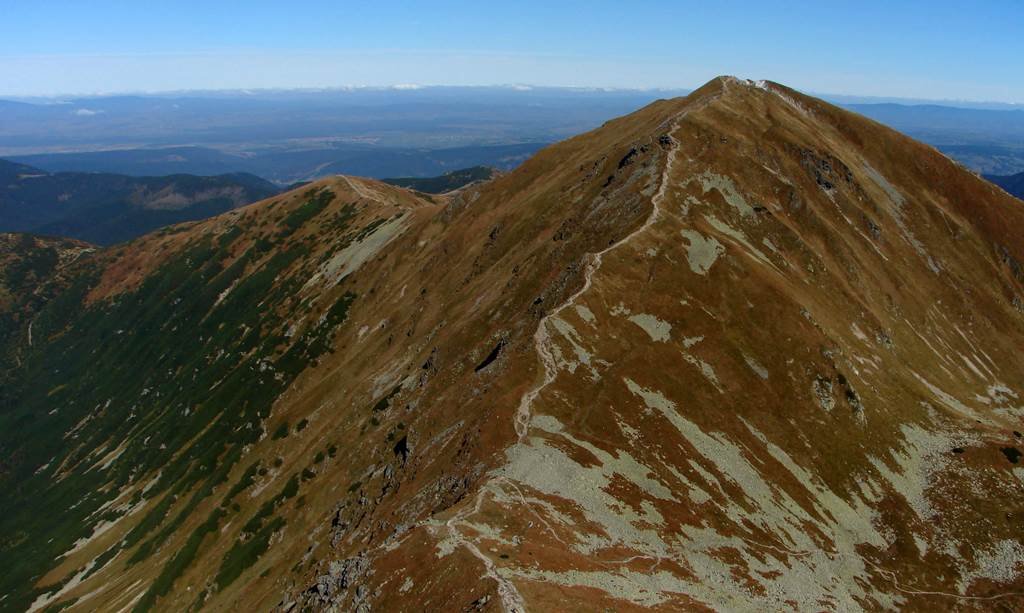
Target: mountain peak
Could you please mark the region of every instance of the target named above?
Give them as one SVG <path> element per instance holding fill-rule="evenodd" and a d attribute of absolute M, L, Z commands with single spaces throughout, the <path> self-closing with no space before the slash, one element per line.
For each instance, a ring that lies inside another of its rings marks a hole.
<path fill-rule="evenodd" d="M 514 171 L 444 196 L 425 195 L 366 179 L 333 177 L 203 222 L 177 226 L 69 263 L 54 298 L 25 308 L 10 346 L 21 362 L 6 369 L 3 422 L 3 482 L 14 495 L 0 507 L 0 533 L 11 535 L 0 554 L 11 570 L 0 584 L 15 604 L 40 607 L 72 600 L 93 608 L 390 609 L 852 609 L 948 607 L 951 600 L 1021 604 L 1020 472 L 1024 326 L 1024 207 L 937 152 L 859 116 L 774 84 L 718 77 L 685 98 L 661 101 L 541 151 Z"/>

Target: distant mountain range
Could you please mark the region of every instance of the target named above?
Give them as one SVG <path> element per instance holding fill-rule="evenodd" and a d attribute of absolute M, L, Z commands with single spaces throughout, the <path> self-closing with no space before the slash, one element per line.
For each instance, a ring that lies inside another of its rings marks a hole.
<path fill-rule="evenodd" d="M 202 219 L 272 196 L 280 191 L 277 186 L 253 175 L 238 173 L 207 177 L 180 174 L 158 177 L 134 177 L 104 173 L 65 172 L 51 173 L 31 166 L 0 160 L 0 232 L 19 232 L 75 238 L 99 245 L 106 245 L 124 241 L 169 224 Z"/>
<path fill-rule="evenodd" d="M 43 154 L 8 158 L 17 162 L 54 172 L 67 171 L 104 172 L 140 176 L 150 176 L 185 173 L 197 175 L 211 175 L 241 172 L 253 174 L 283 186 L 339 174 L 373 177 L 435 177 L 454 170 L 480 165 L 506 170 L 512 169 L 547 144 L 542 142 L 452 147 L 440 149 L 391 148 L 346 144 L 314 149 L 295 149 L 265 148 L 249 153 L 226 152 L 206 147 L 182 147 Z"/>
<path fill-rule="evenodd" d="M 1024 172 L 1008 176 L 990 175 L 986 175 L 985 178 L 1003 188 L 1004 190 L 1020 199 L 1024 199 Z"/>

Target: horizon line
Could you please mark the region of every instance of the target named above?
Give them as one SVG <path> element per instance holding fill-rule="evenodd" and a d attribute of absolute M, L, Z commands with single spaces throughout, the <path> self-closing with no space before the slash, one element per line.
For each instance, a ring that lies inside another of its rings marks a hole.
<path fill-rule="evenodd" d="M 374 91 L 413 92 L 434 89 L 500 89 L 524 93 L 535 91 L 554 90 L 585 93 L 637 93 L 672 92 L 687 95 L 699 87 L 634 87 L 612 86 L 537 85 L 526 83 L 460 84 L 426 83 L 394 83 L 390 84 L 351 84 L 293 87 L 194 88 L 149 90 L 143 89 L 132 89 L 92 92 L 72 92 L 25 95 L 0 93 L 0 101 L 6 101 L 40 105 L 53 104 L 70 104 L 70 99 L 95 99 L 119 97 L 163 97 L 202 94 L 231 94 L 250 95 L 284 93 L 318 93 Z M 840 101 L 847 99 L 878 102 L 862 102 L 866 104 L 897 103 L 913 106 L 931 103 L 939 106 L 980 105 L 995 107 L 1008 107 L 1002 110 L 1024 110 L 1024 102 L 1016 102 L 963 98 L 930 98 L 899 96 L 844 94 L 799 90 L 809 95 L 827 100 Z M 858 104 L 858 102 L 846 100 L 840 104 Z"/>

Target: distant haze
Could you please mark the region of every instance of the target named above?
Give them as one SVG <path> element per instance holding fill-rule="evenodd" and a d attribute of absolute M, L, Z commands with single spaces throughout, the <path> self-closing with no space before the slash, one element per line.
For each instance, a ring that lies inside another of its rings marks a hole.
<path fill-rule="evenodd" d="M 435 176 L 451 170 L 479 165 L 510 169 L 542 146 L 585 132 L 660 99 L 684 95 L 687 90 L 630 90 L 517 86 L 491 87 L 423 87 L 298 90 L 211 91 L 154 95 L 77 97 L 0 102 L 0 156 L 50 171 L 98 171 L 132 175 L 252 173 L 281 185 L 338 173 L 378 177 Z M 972 105 L 977 108 L 879 103 L 879 99 L 832 97 L 834 101 L 936 146 L 977 171 L 992 174 L 1011 174 L 1024 170 L 1024 110 L 1002 105 Z"/>

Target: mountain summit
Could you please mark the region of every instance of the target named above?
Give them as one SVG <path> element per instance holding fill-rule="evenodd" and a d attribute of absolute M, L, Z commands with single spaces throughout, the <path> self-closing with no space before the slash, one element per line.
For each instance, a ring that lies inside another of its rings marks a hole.
<path fill-rule="evenodd" d="M 0 519 L 3 607 L 134 610 L 582 610 L 832 610 L 1024 606 L 1022 419 L 1024 415 L 1024 210 L 1019 202 L 935 151 L 880 125 L 777 84 L 720 77 L 685 98 L 664 100 L 540 152 L 514 171 L 447 195 L 429 196 L 365 179 L 334 177 L 200 223 L 176 226 L 106 250 L 36 244 L 30 262 L 9 251 L 40 299 L 18 302 L 7 331 L 0 403 Z"/>

